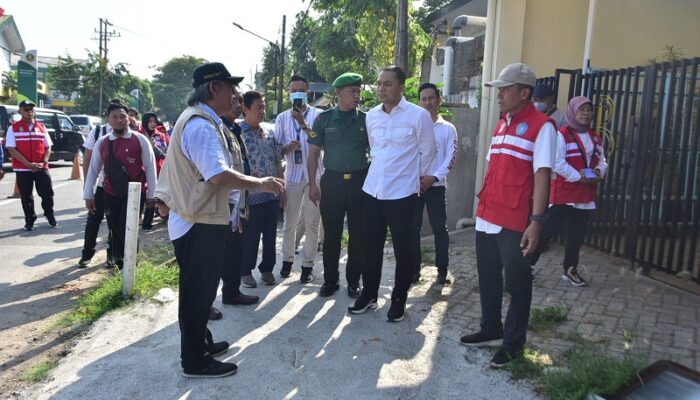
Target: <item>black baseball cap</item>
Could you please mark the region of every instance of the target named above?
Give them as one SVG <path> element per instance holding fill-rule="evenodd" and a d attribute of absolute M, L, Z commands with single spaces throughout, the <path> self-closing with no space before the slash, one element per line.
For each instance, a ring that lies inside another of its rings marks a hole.
<path fill-rule="evenodd" d="M 195 88 L 201 84 L 213 81 L 226 81 L 234 85 L 238 84 L 245 78 L 232 76 L 222 63 L 212 62 L 200 66 L 195 69 L 193 73 L 193 77 L 192 86 Z"/>
<path fill-rule="evenodd" d="M 35 103 L 30 100 L 22 100 L 18 105 L 18 107 L 22 108 L 23 107 L 35 107 L 36 105 Z"/>

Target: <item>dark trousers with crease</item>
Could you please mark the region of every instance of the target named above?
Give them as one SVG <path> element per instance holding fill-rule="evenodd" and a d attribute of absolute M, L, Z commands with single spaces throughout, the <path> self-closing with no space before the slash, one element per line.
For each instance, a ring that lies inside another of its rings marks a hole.
<path fill-rule="evenodd" d="M 181 337 L 181 365 L 186 371 L 191 372 L 199 371 L 210 362 L 211 356 L 206 353 L 208 344 L 214 342 L 211 333 L 207 328 L 207 324 L 211 306 L 216 296 L 219 280 L 226 261 L 225 256 L 228 252 L 228 236 L 231 232 L 230 226 L 226 225 L 194 224 L 186 234 L 172 242 L 177 260 L 180 268 L 179 277 L 179 296 L 178 315 Z"/>
<path fill-rule="evenodd" d="M 443 186 L 433 186 L 424 192 L 418 199 L 418 205 L 417 214 L 415 220 L 415 226 L 416 244 L 414 248 L 416 252 L 416 257 L 418 261 L 416 265 L 416 272 L 420 273 L 421 253 L 420 238 L 423 221 L 423 209 L 427 207 L 428 217 L 433 232 L 436 257 L 435 262 L 438 271 L 446 273 L 449 262 L 449 236 L 446 224 L 446 188 Z"/>
<path fill-rule="evenodd" d="M 54 194 L 52 187 L 52 181 L 48 170 L 42 170 L 38 172 L 26 171 L 16 171 L 16 181 L 20 194 L 22 207 L 24 212 L 25 222 L 27 222 L 31 219 L 36 218 L 33 195 L 34 186 L 36 186 L 37 193 L 41 198 L 41 205 L 44 212 L 44 216 L 53 216 L 54 212 L 54 202 L 53 198 Z"/>
<path fill-rule="evenodd" d="M 339 262 L 344 221 L 347 213 L 348 237 L 348 259 L 346 265 L 346 279 L 349 286 L 358 287 L 364 263 L 364 240 L 361 236 L 364 229 L 364 217 L 363 213 L 364 193 L 361 189 L 367 174 L 367 169 L 350 173 L 350 179 L 345 179 L 345 174 L 329 170 L 325 171 L 321 178 L 320 185 L 321 194 L 320 212 L 324 230 L 323 249 L 324 281 L 330 283 L 339 282 Z"/>
<path fill-rule="evenodd" d="M 82 252 L 82 257 L 86 259 L 90 259 L 94 256 L 97 238 L 99 233 L 100 226 L 104 218 L 105 211 L 104 200 L 104 187 L 98 186 L 94 194 L 95 206 L 95 212 L 88 212 L 87 220 L 85 225 L 84 244 Z M 108 226 L 108 242 L 107 255 L 108 259 L 112 259 L 112 240 L 111 236 L 112 232 L 112 228 Z M 112 223 L 108 219 L 108 225 Z"/>
<path fill-rule="evenodd" d="M 121 270 L 123 266 L 124 251 L 126 228 L 126 224 L 128 196 L 120 197 L 113 196 L 105 191 L 103 196 L 105 212 L 111 232 L 110 238 L 113 258 Z M 140 192 L 140 203 L 144 205 L 145 197 L 145 193 Z"/>
<path fill-rule="evenodd" d="M 365 193 L 365 232 L 366 266 L 363 272 L 363 295 L 373 298 L 377 297 L 380 284 L 384 250 L 388 227 L 391 234 L 396 263 L 395 274 L 395 283 L 391 298 L 405 303 L 406 301 L 416 263 L 414 247 L 415 243 L 414 226 L 414 220 L 417 208 L 417 195 L 412 195 L 404 198 L 393 200 L 379 200 Z"/>
<path fill-rule="evenodd" d="M 243 234 L 237 231 L 233 232 L 230 226 L 226 238 L 229 243 L 225 257 L 225 262 L 221 272 L 221 278 L 223 282 L 222 289 L 222 300 L 232 299 L 240 295 L 241 269 L 243 242 Z"/>
<path fill-rule="evenodd" d="M 276 243 L 277 217 L 279 210 L 279 200 L 276 199 L 259 204 L 249 205 L 248 219 L 243 234 L 243 247 L 242 264 L 240 268 L 241 276 L 250 275 L 256 264 L 261 235 L 263 244 L 262 255 L 262 260 L 258 266 L 259 272 L 271 272 L 274 268 L 276 261 Z"/>
<path fill-rule="evenodd" d="M 526 341 L 526 330 L 528 325 L 532 295 L 532 277 L 528 260 L 522 253 L 520 243 L 523 233 L 510 230 L 504 228 L 499 234 L 490 234 L 476 231 L 476 252 L 479 281 L 482 316 L 481 323 L 481 330 L 490 335 L 498 335 L 503 333 L 503 348 L 510 352 L 517 352 L 522 349 Z M 501 316 L 505 273 L 505 290 L 510 294 L 511 298 L 504 325 Z"/>
<path fill-rule="evenodd" d="M 535 265 L 543 252 L 547 245 L 556 234 L 562 232 L 562 228 L 566 226 L 566 237 L 565 253 L 563 263 L 563 268 L 565 272 L 570 267 L 578 267 L 580 249 L 584 241 L 587 228 L 588 219 L 594 210 L 587 210 L 574 208 L 573 206 L 563 204 L 561 205 L 553 205 L 547 209 L 544 223 L 541 231 L 537 248 L 530 256 L 530 264 Z"/>

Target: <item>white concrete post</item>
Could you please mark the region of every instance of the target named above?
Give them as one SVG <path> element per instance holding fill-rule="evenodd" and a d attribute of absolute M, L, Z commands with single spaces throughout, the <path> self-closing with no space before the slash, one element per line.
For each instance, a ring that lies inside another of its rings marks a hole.
<path fill-rule="evenodd" d="M 135 274 L 137 258 L 138 243 L 138 226 L 140 203 L 141 183 L 137 182 L 130 182 L 129 186 L 127 202 L 126 227 L 125 231 L 124 250 L 124 263 L 122 272 L 123 278 L 122 296 L 131 296 L 135 285 Z"/>

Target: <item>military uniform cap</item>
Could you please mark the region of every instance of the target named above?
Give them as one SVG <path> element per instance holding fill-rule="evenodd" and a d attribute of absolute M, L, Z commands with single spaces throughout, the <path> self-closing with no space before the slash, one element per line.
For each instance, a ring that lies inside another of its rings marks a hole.
<path fill-rule="evenodd" d="M 347 72 L 337 77 L 334 81 L 332 85 L 334 88 L 339 89 L 348 86 L 361 86 L 363 78 L 362 75 L 355 73 Z"/>

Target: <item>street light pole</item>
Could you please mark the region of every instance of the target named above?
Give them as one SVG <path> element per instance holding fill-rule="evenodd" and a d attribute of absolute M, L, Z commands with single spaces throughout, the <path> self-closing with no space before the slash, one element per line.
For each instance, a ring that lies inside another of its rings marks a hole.
<path fill-rule="evenodd" d="M 283 80 L 282 76 L 284 72 L 284 51 L 286 15 L 283 16 L 282 35 L 282 46 L 263 37 L 245 28 L 236 22 L 232 22 L 233 26 L 254 36 L 266 42 L 277 49 L 275 56 L 275 69 L 274 88 L 273 93 L 276 93 L 277 101 L 277 105 L 274 111 L 275 115 L 279 114 L 279 109 L 281 105 L 281 101 Z"/>

